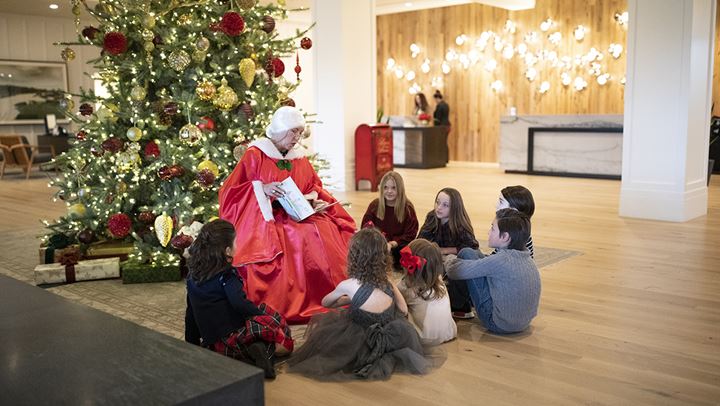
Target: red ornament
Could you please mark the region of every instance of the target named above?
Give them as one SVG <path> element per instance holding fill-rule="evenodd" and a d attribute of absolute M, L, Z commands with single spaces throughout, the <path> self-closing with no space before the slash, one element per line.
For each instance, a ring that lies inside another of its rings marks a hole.
<path fill-rule="evenodd" d="M 241 110 L 245 116 L 247 120 L 249 120 L 253 118 L 255 114 L 253 109 L 251 105 L 249 103 L 245 102 L 239 106 L 240 111 Z"/>
<path fill-rule="evenodd" d="M 171 239 L 170 244 L 175 248 L 179 250 L 183 250 L 187 248 L 191 245 L 193 241 L 193 237 L 183 234 L 179 234 L 177 235 Z"/>
<path fill-rule="evenodd" d="M 164 105 L 163 110 L 165 114 L 169 115 L 173 115 L 177 114 L 178 110 L 178 104 L 174 102 L 169 102 Z"/>
<path fill-rule="evenodd" d="M 80 141 L 84 141 L 85 140 L 87 135 L 86 131 L 82 130 L 81 130 L 76 133 L 76 139 Z"/>
<path fill-rule="evenodd" d="M 283 106 L 287 106 L 296 107 L 295 101 L 291 98 L 286 98 L 281 101 L 281 105 Z"/>
<path fill-rule="evenodd" d="M 310 38 L 306 37 L 305 37 L 301 39 L 300 44 L 301 48 L 307 50 L 309 50 L 312 46 L 312 41 Z"/>
<path fill-rule="evenodd" d="M 267 33 L 271 33 L 274 29 L 276 24 L 274 18 L 270 16 L 264 16 L 262 19 L 263 24 L 261 29 Z"/>
<path fill-rule="evenodd" d="M 208 169 L 204 169 L 197 173 L 196 177 L 199 184 L 204 187 L 208 187 L 212 185 L 215 181 L 215 178 L 216 180 L 214 173 L 210 170 Z"/>
<path fill-rule="evenodd" d="M 169 168 L 170 174 L 174 177 L 180 177 L 184 175 L 185 173 L 185 168 L 180 165 L 175 164 L 177 165 L 171 165 Z"/>
<path fill-rule="evenodd" d="M 128 43 L 126 37 L 122 33 L 118 32 L 110 32 L 105 35 L 103 42 L 103 49 L 112 55 L 118 55 L 125 52 L 127 48 Z"/>
<path fill-rule="evenodd" d="M 204 131 L 214 131 L 215 127 L 215 123 L 213 119 L 207 116 L 203 116 L 205 117 L 202 117 L 200 123 L 198 123 L 197 127 Z"/>
<path fill-rule="evenodd" d="M 158 169 L 158 177 L 162 180 L 168 180 L 172 178 L 173 177 L 169 166 L 162 166 L 162 167 Z"/>
<path fill-rule="evenodd" d="M 79 110 L 80 114 L 84 116 L 90 116 L 93 112 L 93 106 L 88 103 L 84 103 L 80 105 Z"/>
<path fill-rule="evenodd" d="M 144 152 L 145 156 L 147 159 L 156 158 L 160 156 L 160 150 L 158 145 L 153 141 L 149 141 L 145 146 L 144 148 Z"/>
<path fill-rule="evenodd" d="M 156 216 L 150 211 L 142 211 L 144 212 L 140 212 L 137 216 L 137 219 L 141 222 L 145 224 L 152 224 L 154 221 Z"/>
<path fill-rule="evenodd" d="M 285 68 L 285 66 L 282 60 L 278 58 L 273 58 L 272 61 L 273 68 L 274 72 L 274 76 L 277 77 L 281 76 L 284 72 Z"/>
<path fill-rule="evenodd" d="M 230 36 L 237 36 L 244 31 L 244 19 L 238 13 L 234 12 L 228 12 L 223 15 L 220 24 L 220 29 L 226 34 Z"/>
<path fill-rule="evenodd" d="M 103 150 L 115 153 L 121 150 L 124 146 L 124 142 L 119 138 L 115 137 L 111 137 L 102 142 L 101 147 Z"/>
<path fill-rule="evenodd" d="M 82 33 L 83 37 L 91 41 L 95 39 L 96 35 L 96 34 L 100 32 L 100 30 L 96 28 L 91 26 L 88 26 L 83 29 L 81 33 Z"/>
<path fill-rule="evenodd" d="M 209 29 L 214 32 L 222 31 L 219 23 L 218 22 L 214 22 L 214 23 L 209 24 Z"/>
<path fill-rule="evenodd" d="M 118 213 L 109 217 L 107 225 L 111 235 L 116 238 L 124 238 L 130 233 L 132 226 L 132 222 L 129 216 L 123 213 Z"/>
<path fill-rule="evenodd" d="M 297 76 L 296 75 L 296 80 L 300 81 L 300 74 L 302 70 L 302 69 L 299 64 L 299 53 L 296 53 L 296 65 L 294 69 L 295 72 Z"/>
<path fill-rule="evenodd" d="M 92 242 L 94 240 L 95 236 L 94 232 L 91 228 L 86 228 L 78 233 L 77 237 L 78 241 L 84 244 L 88 244 Z"/>

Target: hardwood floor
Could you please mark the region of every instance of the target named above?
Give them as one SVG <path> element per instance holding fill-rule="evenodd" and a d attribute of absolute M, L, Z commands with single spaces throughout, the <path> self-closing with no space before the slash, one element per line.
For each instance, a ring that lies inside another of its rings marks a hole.
<path fill-rule="evenodd" d="M 535 245 L 579 251 L 583 254 L 541 269 L 543 289 L 539 314 L 527 333 L 504 337 L 488 334 L 476 323 L 459 323 L 459 339 L 444 345 L 449 358 L 443 366 L 424 377 L 397 375 L 384 382 L 319 383 L 293 374 L 281 374 L 276 381 L 265 384 L 267 404 L 317 405 L 362 404 L 370 403 L 415 405 L 436 404 L 458 405 L 483 404 L 720 404 L 720 195 L 720 176 L 715 175 L 709 191 L 709 214 L 685 223 L 670 223 L 618 217 L 620 182 L 503 174 L 498 170 L 456 166 L 444 169 L 424 170 L 400 170 L 420 218 L 431 208 L 437 190 L 448 185 L 461 191 L 479 239 L 485 240 L 500 188 L 521 183 L 533 192 L 537 206 L 532 233 Z M 5 235 L 19 229 L 41 231 L 38 218 L 52 218 L 65 211 L 61 203 L 52 203 L 46 181 L 37 176 L 28 182 L 12 175 L 0 182 L 0 234 Z M 336 195 L 353 203 L 349 211 L 358 221 L 375 193 L 353 191 Z M 0 241 L 0 250 L 9 245 Z"/>

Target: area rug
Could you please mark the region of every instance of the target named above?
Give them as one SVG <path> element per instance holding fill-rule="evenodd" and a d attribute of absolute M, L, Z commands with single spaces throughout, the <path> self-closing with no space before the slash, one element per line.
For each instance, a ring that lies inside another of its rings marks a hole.
<path fill-rule="evenodd" d="M 178 339 L 184 338 L 185 286 L 183 282 L 174 282 L 124 285 L 120 280 L 102 280 L 76 283 L 52 287 L 47 290 L 76 302 L 81 303 Z M 33 232 L 26 230 L 6 232 L 0 246 L 0 273 L 33 285 L 33 269 L 38 264 L 37 240 Z M 543 273 L 548 266 L 581 254 L 580 252 L 546 247 L 535 247 L 535 261 Z M 293 336 L 301 340 L 306 326 L 292 326 Z"/>

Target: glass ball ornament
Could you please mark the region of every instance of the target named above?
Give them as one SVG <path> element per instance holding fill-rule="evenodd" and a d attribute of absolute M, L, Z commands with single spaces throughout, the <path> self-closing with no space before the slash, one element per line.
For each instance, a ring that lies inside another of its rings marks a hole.
<path fill-rule="evenodd" d="M 143 46 L 144 50 L 147 52 L 152 52 L 155 48 L 155 44 L 151 41 L 146 41 Z"/>
<path fill-rule="evenodd" d="M 143 19 L 143 26 L 149 29 L 151 29 L 155 27 L 156 21 L 154 16 L 150 14 L 146 14 Z"/>
<path fill-rule="evenodd" d="M 217 165 L 213 161 L 209 160 L 205 160 L 201 162 L 200 162 L 197 167 L 197 171 L 200 172 L 204 170 L 207 170 L 211 172 L 215 177 L 219 176 L 219 169 Z"/>
<path fill-rule="evenodd" d="M 303 37 L 300 42 L 301 48 L 305 50 L 309 50 L 312 46 L 312 41 L 310 38 L 306 37 Z"/>
<path fill-rule="evenodd" d="M 179 137 L 182 141 L 191 145 L 195 144 L 199 141 L 202 136 L 202 132 L 195 124 L 188 123 L 182 127 L 179 131 Z"/>
<path fill-rule="evenodd" d="M 140 101 L 144 100 L 147 95 L 147 92 L 144 87 L 140 86 L 134 86 L 131 90 L 130 94 L 132 99 L 136 101 Z"/>
<path fill-rule="evenodd" d="M 195 50 L 192 55 L 192 60 L 197 63 L 199 64 L 204 62 L 207 56 L 207 55 L 206 51 L 196 50 Z"/>
<path fill-rule="evenodd" d="M 204 101 L 208 101 L 212 100 L 216 93 L 216 89 L 215 85 L 208 81 L 204 80 L 196 86 L 196 93 L 200 100 Z"/>
<path fill-rule="evenodd" d="M 135 126 L 131 127 L 127 130 L 126 135 L 129 140 L 134 142 L 139 141 L 142 137 L 142 130 L 139 128 Z"/>
<path fill-rule="evenodd" d="M 70 61 L 74 60 L 76 56 L 76 54 L 74 50 L 68 47 L 65 47 L 61 52 L 61 56 L 63 60 L 67 62 Z"/>
<path fill-rule="evenodd" d="M 219 109 L 225 111 L 229 111 L 237 105 L 238 101 L 238 96 L 232 88 L 228 86 L 227 81 L 224 77 L 221 82 L 221 86 L 217 90 L 217 94 L 213 102 L 214 106 Z"/>
<path fill-rule="evenodd" d="M 195 45 L 196 49 L 203 52 L 207 51 L 210 47 L 210 42 L 208 38 L 204 37 L 200 37 L 200 38 L 196 40 Z"/>
<path fill-rule="evenodd" d="M 191 59 L 189 54 L 183 50 L 174 50 L 168 57 L 168 63 L 171 68 L 178 72 L 184 71 L 186 67 L 191 63 Z"/>

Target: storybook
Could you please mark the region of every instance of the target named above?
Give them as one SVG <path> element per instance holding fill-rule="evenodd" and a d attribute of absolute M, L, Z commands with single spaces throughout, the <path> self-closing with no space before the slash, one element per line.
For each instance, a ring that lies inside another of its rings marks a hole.
<path fill-rule="evenodd" d="M 338 203 L 339 201 L 330 204 L 317 209 L 313 208 L 290 176 L 283 181 L 278 185 L 284 190 L 284 196 L 277 199 L 284 209 L 293 220 L 299 222 L 318 212 Z"/>

